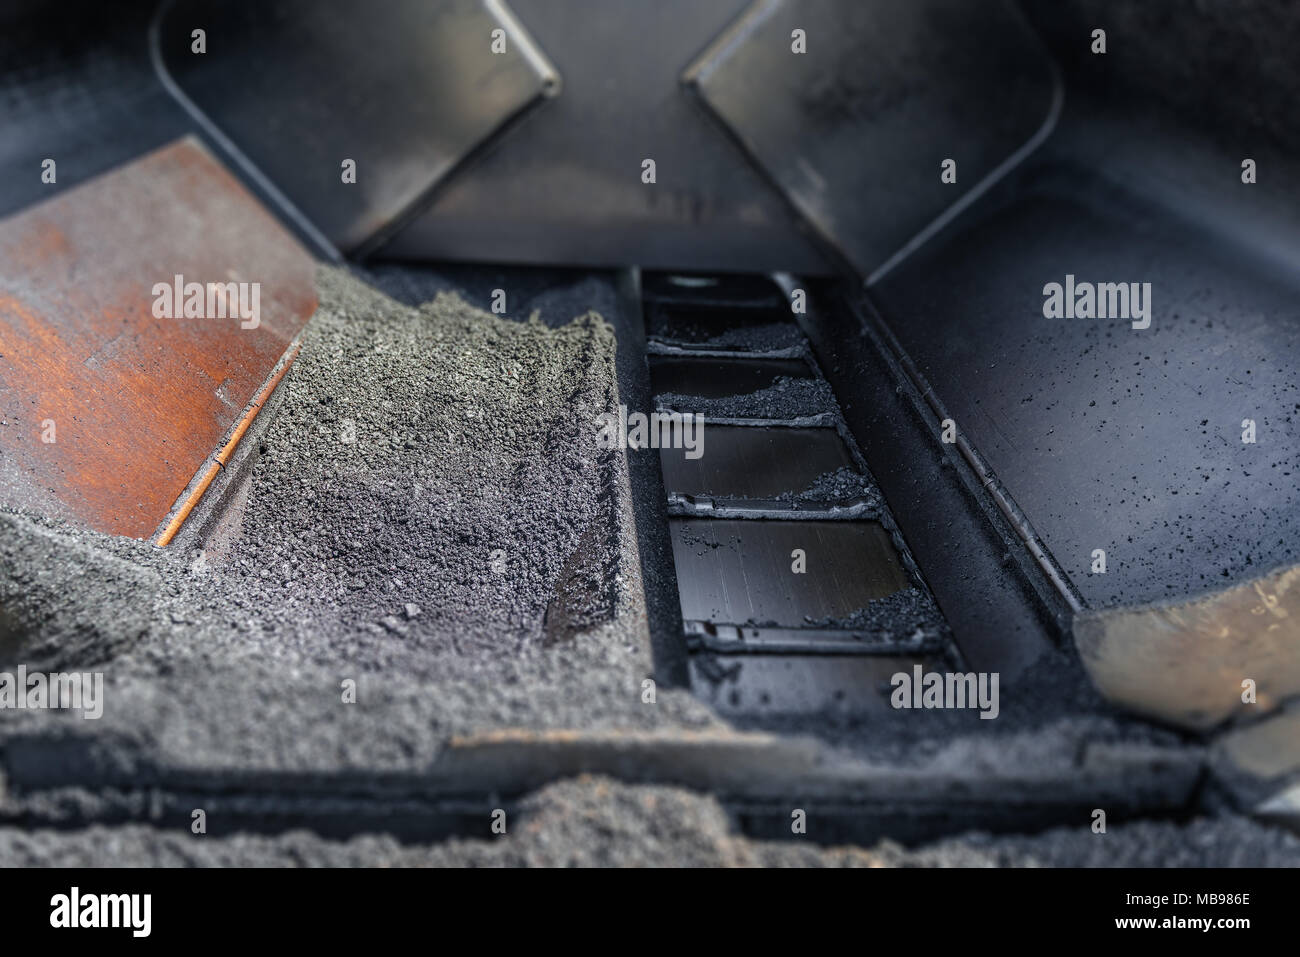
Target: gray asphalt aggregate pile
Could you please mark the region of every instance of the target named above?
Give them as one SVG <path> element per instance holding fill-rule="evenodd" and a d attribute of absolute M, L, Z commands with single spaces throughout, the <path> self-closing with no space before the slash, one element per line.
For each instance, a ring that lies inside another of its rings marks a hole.
<path fill-rule="evenodd" d="M 753 842 L 737 835 L 715 799 L 678 789 L 587 779 L 552 784 L 524 799 L 524 821 L 506 839 L 407 844 L 374 833 L 337 841 L 305 831 L 203 837 L 150 824 L 97 825 L 95 807 L 115 807 L 114 789 L 157 787 L 173 795 L 219 782 L 267 796 L 268 809 L 288 817 L 341 782 L 352 797 L 380 792 L 395 773 L 417 781 L 457 737 L 503 731 L 727 733 L 728 725 L 687 691 L 660 687 L 653 707 L 642 700 L 643 681 L 654 675 L 625 459 L 597 447 L 598 414 L 617 408 L 614 334 L 598 311 L 618 308 L 609 284 L 591 278 L 518 296 L 528 315 L 493 316 L 437 282 L 431 287 L 390 268 L 380 278 L 404 303 L 341 270 L 321 269 L 319 310 L 305 332 L 301 351 L 216 493 L 221 504 L 164 550 L 15 511 L 0 511 L 0 667 L 104 672 L 103 717 L 93 722 L 63 711 L 6 711 L 0 718 L 0 863 L 319 864 L 881 864 L 1092 860 L 1103 851 L 1082 837 L 963 838 L 911 852 L 889 845 L 867 850 Z M 949 724 L 892 718 L 869 728 L 827 728 L 832 748 L 901 763 L 933 759 L 921 740 L 942 724 L 947 749 L 993 763 L 1020 759 L 1003 742 L 964 750 Z M 1212 824 L 1134 824 L 1133 861 L 1202 860 L 1259 850 L 1259 826 L 1232 819 L 1217 844 Z M 1070 687 L 1019 708 L 1009 695 L 1004 728 L 1026 735 L 1051 726 L 1038 745 L 1064 752 L 1095 731 L 1060 710 L 1088 690 Z M 790 417 L 835 409 L 823 383 L 789 380 L 744 401 Z M 64 823 L 64 829 L 18 828 L 4 821 L 11 814 Z M 831 476 L 825 491 L 840 494 L 852 476 Z M 302 792 L 273 807 L 286 779 Z M 1284 842 L 1254 864 L 1295 850 Z"/>

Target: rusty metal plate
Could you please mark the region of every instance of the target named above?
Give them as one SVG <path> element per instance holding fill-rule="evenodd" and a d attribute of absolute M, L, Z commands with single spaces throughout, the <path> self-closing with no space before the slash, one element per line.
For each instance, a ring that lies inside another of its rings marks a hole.
<path fill-rule="evenodd" d="M 147 538 L 158 527 L 185 488 L 243 415 L 315 308 L 314 262 L 304 249 L 194 140 L 185 138 L 0 223 L 0 504 L 26 508 L 107 533 Z M 203 285 L 203 311 L 214 317 L 167 317 L 160 284 L 174 285 L 176 276 Z M 206 294 L 207 284 L 243 283 L 246 318 Z"/>

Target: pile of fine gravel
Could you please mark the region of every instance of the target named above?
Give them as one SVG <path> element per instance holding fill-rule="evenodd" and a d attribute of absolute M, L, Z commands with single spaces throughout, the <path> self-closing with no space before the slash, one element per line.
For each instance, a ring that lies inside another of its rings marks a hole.
<path fill-rule="evenodd" d="M 14 594 L 8 656 L 19 656 L 17 633 L 32 630 L 22 660 L 54 656 L 82 666 L 132 651 L 132 657 L 167 669 L 186 656 L 213 662 L 252 656 L 346 661 L 358 669 L 405 669 L 418 659 L 504 655 L 608 622 L 627 598 L 619 568 L 618 454 L 596 448 L 596 417 L 615 405 L 614 333 L 595 312 L 550 328 L 537 318 L 513 322 L 473 308 L 452 292 L 416 308 L 405 307 L 339 270 L 320 270 L 320 308 L 310 324 L 299 355 L 250 441 L 257 443 L 232 509 L 200 552 L 180 545 L 165 548 L 14 518 L 19 533 L 8 542 L 6 591 Z M 89 575 L 81 564 L 61 575 L 65 556 L 85 556 L 91 565 L 114 573 Z"/>

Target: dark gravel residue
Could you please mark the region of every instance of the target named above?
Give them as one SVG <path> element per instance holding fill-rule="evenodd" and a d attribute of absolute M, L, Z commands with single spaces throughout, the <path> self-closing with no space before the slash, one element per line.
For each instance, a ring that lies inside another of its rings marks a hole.
<path fill-rule="evenodd" d="M 715 418 L 757 418 L 786 420 L 838 413 L 838 408 L 828 382 L 819 378 L 796 378 L 780 376 L 770 386 L 750 394 L 720 398 L 711 398 L 665 393 L 656 396 L 656 406 L 661 409 L 673 409 L 692 412 Z"/>
<path fill-rule="evenodd" d="M 788 502 L 796 505 L 805 504 L 843 502 L 853 500 L 865 500 L 873 509 L 880 509 L 884 504 L 877 485 L 871 477 L 848 467 L 820 475 L 806 488 L 798 492 L 785 492 L 776 497 L 779 501 Z"/>
<path fill-rule="evenodd" d="M 842 618 L 805 619 L 806 627 L 840 629 L 903 640 L 918 631 L 935 635 L 946 634 L 946 624 L 930 596 L 917 587 L 907 587 L 883 598 L 878 599 Z"/>

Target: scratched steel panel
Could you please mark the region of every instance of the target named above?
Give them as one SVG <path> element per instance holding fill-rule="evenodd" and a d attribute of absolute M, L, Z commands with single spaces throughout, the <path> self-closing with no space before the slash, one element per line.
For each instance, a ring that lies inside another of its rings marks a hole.
<path fill-rule="evenodd" d="M 316 306 L 313 259 L 197 142 L 186 138 L 0 222 L 0 444 L 0 503 L 31 509 L 104 532 L 141 537 L 150 535 L 257 391 Z M 239 319 L 155 318 L 153 286 L 179 274 L 189 282 L 260 282 L 260 325 L 244 329 Z M 46 420 L 54 421 L 54 443 L 42 441 Z"/>
<path fill-rule="evenodd" d="M 558 89 L 558 78 L 501 3 L 490 0 L 388 0 L 370 5 L 347 0 L 177 0 L 161 15 L 156 36 L 163 70 L 190 102 L 334 244 L 348 253 L 376 242 L 420 209 L 433 190 L 464 158 L 516 116 Z M 343 183 L 340 166 L 345 158 L 357 162 L 356 183 Z M 196 27 L 206 30 L 206 53 L 193 53 L 191 35 Z M 492 52 L 492 33 L 507 30 L 504 53 Z"/>
<path fill-rule="evenodd" d="M 809 378 L 813 370 L 801 359 L 739 359 L 702 357 L 650 356 L 650 368 L 652 389 L 655 395 L 674 394 L 705 398 L 718 398 L 750 394 L 772 386 L 780 377 Z"/>
<path fill-rule="evenodd" d="M 759 0 L 686 71 L 684 79 L 801 212 L 862 275 L 869 276 L 970 198 L 1049 132 L 1060 101 L 1056 73 L 1040 42 L 1010 2 L 961 0 Z M 957 183 L 941 182 L 941 163 L 950 158 L 957 162 Z M 793 52 L 795 30 L 805 31 L 806 53 Z"/>
<path fill-rule="evenodd" d="M 790 628 L 806 627 L 810 621 L 846 618 L 878 598 L 884 598 L 911 585 L 887 531 L 876 522 L 761 521 L 673 518 L 670 522 L 684 620 L 734 624 L 766 624 Z M 803 549 L 807 564 L 805 573 L 793 572 L 791 554 L 794 549 Z"/>
<path fill-rule="evenodd" d="M 783 493 L 803 491 L 824 474 L 855 466 L 846 447 L 834 427 L 804 428 L 709 425 L 702 431 L 703 443 L 696 458 L 690 458 L 687 448 L 661 447 L 660 456 L 666 491 L 671 494 L 725 498 L 773 498 Z"/>

